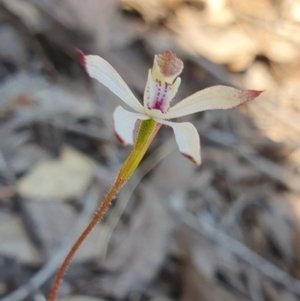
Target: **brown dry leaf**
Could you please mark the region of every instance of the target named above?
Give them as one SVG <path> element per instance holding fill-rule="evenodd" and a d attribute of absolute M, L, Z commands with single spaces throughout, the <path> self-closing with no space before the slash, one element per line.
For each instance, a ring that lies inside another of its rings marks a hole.
<path fill-rule="evenodd" d="M 27 174 L 18 181 L 17 186 L 17 190 L 19 194 L 26 198 L 31 198 L 39 200 L 45 200 L 54 199 L 63 200 L 74 197 L 78 197 L 84 193 L 92 178 L 95 166 L 94 162 L 84 155 L 77 151 L 69 147 L 65 146 L 61 152 L 60 159 L 44 161 L 39 163 Z"/>
<path fill-rule="evenodd" d="M 296 22 L 300 22 L 300 2 L 296 0 L 286 0 L 278 3 L 282 4 L 281 5 L 280 9 L 282 16 L 288 20 Z"/>
<path fill-rule="evenodd" d="M 142 37 L 143 32 L 148 28 L 142 20 L 135 18 L 128 18 L 117 9 L 118 0 L 101 1 L 89 0 L 84 2 L 76 0 L 65 0 L 56 3 L 54 6 L 49 5 L 51 12 L 51 16 L 56 20 L 58 20 L 67 27 L 88 31 L 93 34 L 94 39 L 98 45 L 98 49 L 119 49 Z M 101 18 L 99 18 L 99 12 L 101 12 Z"/>
<path fill-rule="evenodd" d="M 271 61 L 282 63 L 292 62 L 299 58 L 299 26 L 285 20 L 279 19 L 280 11 L 279 4 L 276 6 L 271 0 L 256 1 L 250 4 L 239 1 L 233 1 L 233 6 L 223 1 L 207 1 L 205 9 L 201 11 L 193 10 L 190 7 L 182 5 L 175 11 L 175 15 L 169 18 L 166 25 L 176 34 L 175 38 L 180 47 L 189 53 L 198 53 L 203 55 L 210 60 L 219 64 L 226 64 L 229 69 L 233 71 L 241 71 L 246 69 L 254 59 L 257 54 L 261 54 L 266 55 Z"/>
<path fill-rule="evenodd" d="M 28 235 L 25 230 L 24 225 L 21 218 L 14 215 L 10 215 L 0 219 L 0 254 L 7 255 L 7 256 L 16 258 L 19 261 L 26 264 L 31 264 L 35 265 L 41 263 L 41 259 L 40 255 L 38 251 L 29 240 Z"/>
<path fill-rule="evenodd" d="M 197 267 L 192 264 L 186 264 L 183 275 L 184 279 L 184 283 L 183 294 L 179 301 L 201 300 L 202 301 L 240 301 L 240 299 L 236 297 L 224 288 L 222 286 L 218 285 L 212 280 L 207 279 L 197 268 Z"/>
<path fill-rule="evenodd" d="M 173 223 L 166 210 L 162 204 L 163 200 L 154 188 L 150 186 L 144 186 L 141 193 L 142 198 L 139 202 L 139 207 L 134 213 L 131 218 L 130 225 L 127 236 L 122 230 L 122 242 L 109 252 L 109 256 L 104 263 L 104 268 L 117 272 L 103 280 L 102 286 L 106 293 L 120 299 L 125 297 L 129 291 L 151 281 L 158 272 L 165 257 L 168 249 L 169 241 Z"/>
<path fill-rule="evenodd" d="M 106 49 L 108 48 L 110 36 L 109 37 L 110 23 L 114 21 L 114 16 L 118 2 L 118 0 L 88 0 L 84 1 L 78 0 L 63 0 L 63 7 L 59 6 L 56 10 L 60 10 L 59 15 L 64 7 L 65 9 L 74 16 L 73 21 L 76 25 L 80 27 L 93 33 L 93 36 L 98 49 Z M 99 14 L 101 16 L 99 19 Z"/>
<path fill-rule="evenodd" d="M 27 224 L 31 226 L 31 231 L 38 240 L 42 244 L 45 256 L 49 259 L 59 247 L 62 241 L 64 241 L 72 232 L 74 225 L 79 217 L 73 209 L 69 205 L 53 201 L 46 201 L 42 202 L 28 200 L 22 205 L 26 214 Z M 100 255 L 97 246 L 101 241 L 102 229 L 101 225 L 97 225 L 85 240 L 82 245 L 76 253 L 72 261 L 75 262 L 82 262 L 96 258 Z"/>
<path fill-rule="evenodd" d="M 245 1 L 235 0 L 231 0 L 230 3 L 237 16 L 242 14 L 251 17 L 264 19 L 263 20 L 273 21 L 277 20 L 279 13 L 278 8 L 279 7 L 273 4 L 275 3 L 271 0 L 252 0 L 251 3 Z"/>
<path fill-rule="evenodd" d="M 241 29 L 243 29 L 245 35 L 248 35 L 253 41 L 257 47 L 257 54 L 265 55 L 267 58 L 274 62 L 285 64 L 294 62 L 294 60 L 299 59 L 300 55 L 298 50 L 300 45 L 300 28 L 298 24 L 295 24 L 289 20 L 285 20 L 277 16 L 275 21 L 266 20 L 266 18 L 259 19 L 257 14 L 254 18 L 237 14 L 237 18 L 239 18 L 238 23 Z M 253 5 L 247 5 L 247 7 L 251 7 Z"/>
<path fill-rule="evenodd" d="M 259 42 L 260 48 L 259 52 L 267 57 L 272 61 L 280 63 L 287 63 L 292 62 L 297 59 L 299 59 L 300 54 L 299 53 L 299 46 L 293 43 L 294 39 L 289 40 L 288 37 L 282 37 L 278 34 L 269 30 L 258 28 L 252 28 L 252 35 L 253 39 L 257 39 Z"/>
<path fill-rule="evenodd" d="M 298 59 L 288 63 L 282 64 L 273 62 L 270 66 L 271 71 L 281 85 L 281 87 L 286 94 L 291 98 L 297 98 L 298 100 L 299 94 L 299 89 L 300 89 L 298 84 L 300 79 L 300 56 Z M 294 103 L 294 105 L 299 107 L 299 103 Z"/>
<path fill-rule="evenodd" d="M 289 269 L 291 266 L 293 254 L 293 248 L 292 244 L 295 231 L 291 225 L 293 223 L 292 218 L 292 213 L 286 201 L 286 196 L 282 195 L 276 195 L 276 191 L 270 191 L 264 196 L 259 195 L 259 199 L 254 199 L 252 203 L 245 204 L 240 213 L 239 224 L 236 229 L 243 231 L 243 240 L 246 245 L 269 261 L 284 269 Z"/>
<path fill-rule="evenodd" d="M 278 88 L 278 84 L 275 79 L 267 65 L 261 62 L 255 62 L 247 71 L 243 79 L 243 86 L 259 90 L 263 89 L 268 90 L 274 90 Z"/>
<path fill-rule="evenodd" d="M 136 11 L 140 13 L 145 21 L 148 23 L 155 23 L 167 17 L 167 16 L 170 12 L 168 8 L 166 5 L 165 1 L 157 0 L 139 1 L 141 0 L 121 0 L 120 3 L 121 7 L 125 10 L 132 11 Z"/>
<path fill-rule="evenodd" d="M 237 26 L 232 26 L 224 28 L 223 26 L 218 27 L 207 24 L 201 19 L 201 13 L 192 10 L 187 7 L 184 7 L 177 10 L 175 16 L 168 21 L 167 26 L 178 35 L 176 39 L 185 50 L 189 53 L 199 53 L 215 63 L 222 64 L 232 63 L 238 61 L 240 66 L 244 59 L 247 65 L 254 57 L 257 52 L 257 48 L 253 40 L 242 29 Z"/>
<path fill-rule="evenodd" d="M 62 85 L 51 82 L 42 76 L 38 76 L 25 72 L 21 72 L 6 78 L 4 82 L 0 85 L 0 92 L 1 96 L 0 103 L 0 109 L 10 109 L 23 115 L 27 113 L 32 114 L 34 113 L 39 114 L 46 113 L 50 116 L 56 115 L 62 113 L 66 113 L 76 117 L 92 116 L 98 113 L 95 105 L 92 101 L 90 96 L 84 90 L 81 85 L 73 86 Z"/>
<path fill-rule="evenodd" d="M 207 239 L 200 235 L 193 232 L 193 230 L 185 228 L 181 228 L 180 236 L 183 247 L 187 251 L 186 256 L 186 261 L 184 265 L 182 274 L 183 282 L 183 294 L 179 301 L 201 300 L 202 301 L 236 301 L 241 300 L 219 283 L 216 281 L 215 276 L 217 272 L 222 273 L 223 277 L 227 279 L 230 285 L 231 286 L 245 294 L 245 288 L 238 276 L 240 269 L 235 260 L 227 251 L 219 248 Z"/>
<path fill-rule="evenodd" d="M 298 121 L 299 119 L 299 88 L 295 81 L 291 81 L 286 79 L 286 83 L 275 79 L 267 65 L 260 62 L 256 62 L 248 70 L 243 80 L 243 86 L 260 90 L 267 90 L 261 95 L 260 99 L 248 103 L 247 106 L 250 110 L 251 118 L 259 129 L 268 137 L 274 141 L 288 143 L 294 143 L 298 144 L 300 128 Z M 288 73 L 290 78 L 294 78 L 293 74 Z M 283 76 L 283 71 L 280 76 Z"/>
<path fill-rule="evenodd" d="M 191 3 L 197 2 L 200 4 L 205 5 L 203 9 L 203 20 L 204 20 L 211 25 L 222 26 L 227 26 L 233 23 L 236 19 L 232 10 L 230 6 L 228 5 L 227 0 L 193 0 L 195 1 L 191 1 Z"/>
<path fill-rule="evenodd" d="M 25 2 L 21 0 L 0 0 L 1 3 L 12 13 L 21 19 L 24 24 L 28 27 L 35 30 L 39 29 L 41 26 L 42 21 L 43 23 L 43 18 L 36 7 L 32 3 L 28 2 Z"/>

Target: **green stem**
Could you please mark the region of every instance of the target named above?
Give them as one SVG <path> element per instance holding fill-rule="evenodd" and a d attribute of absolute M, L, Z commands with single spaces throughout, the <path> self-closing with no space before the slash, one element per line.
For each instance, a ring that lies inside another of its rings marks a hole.
<path fill-rule="evenodd" d="M 78 238 L 65 258 L 56 275 L 49 296 L 48 301 L 54 301 L 56 300 L 60 284 L 67 269 L 73 257 L 82 243 L 93 229 L 106 212 L 113 199 L 115 198 L 119 191 L 132 174 L 144 156 L 149 146 L 159 129 L 161 125 L 156 123 L 153 119 L 142 121 L 136 137 L 135 143 L 131 152 L 121 168 L 117 177 L 117 178 L 93 217 L 89 224 Z"/>
<path fill-rule="evenodd" d="M 135 143 L 130 154 L 125 161 L 119 172 L 119 177 L 126 181 L 131 175 L 137 167 L 144 156 L 150 144 L 161 126 L 161 124 L 157 124 L 154 120 L 150 119 L 142 122 L 139 129 L 136 139 Z"/>

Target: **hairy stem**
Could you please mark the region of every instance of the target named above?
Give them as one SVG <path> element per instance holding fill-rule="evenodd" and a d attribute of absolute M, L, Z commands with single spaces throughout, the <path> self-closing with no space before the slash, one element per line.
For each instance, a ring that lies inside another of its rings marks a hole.
<path fill-rule="evenodd" d="M 131 152 L 126 160 L 120 170 L 117 178 L 101 204 L 97 210 L 94 216 L 88 225 L 82 233 L 78 238 L 70 250 L 68 254 L 61 265 L 55 277 L 48 299 L 48 301 L 55 301 L 57 296 L 60 284 L 67 269 L 73 257 L 83 242 L 96 225 L 106 212 L 109 206 L 122 187 L 134 171 L 142 159 L 145 153 L 149 146 L 159 129 L 161 125 L 156 123 L 154 120 L 150 119 L 148 120 L 142 121 L 136 138 L 135 143 Z"/>

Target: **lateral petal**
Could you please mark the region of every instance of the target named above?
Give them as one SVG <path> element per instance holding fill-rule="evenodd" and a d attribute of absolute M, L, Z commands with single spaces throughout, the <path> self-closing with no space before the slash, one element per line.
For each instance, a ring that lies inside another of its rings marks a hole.
<path fill-rule="evenodd" d="M 214 86 L 202 90 L 188 97 L 181 101 L 169 110 L 165 117 L 169 119 L 183 116 L 198 112 L 207 110 L 220 109 L 230 109 L 255 98 L 259 96 L 263 91 L 249 90 L 239 90 L 231 87 L 223 86 Z"/>
<path fill-rule="evenodd" d="M 142 105 L 138 100 L 133 94 L 128 86 L 121 77 L 118 73 L 107 61 L 96 55 L 84 55 L 81 51 L 77 50 L 77 51 L 80 56 L 81 61 L 90 77 L 96 79 L 110 90 L 128 105 L 133 109 L 138 112 L 143 113 L 144 109 Z"/>
<path fill-rule="evenodd" d="M 155 119 L 156 122 L 172 127 L 180 153 L 189 159 L 194 163 L 199 166 L 201 164 L 200 145 L 200 140 L 199 135 L 196 129 L 193 124 L 189 123 L 190 122 L 176 123 L 172 122 L 161 119 Z"/>
<path fill-rule="evenodd" d="M 131 146 L 134 142 L 134 136 L 133 138 L 134 128 L 137 120 L 146 120 L 150 118 L 146 115 L 140 113 L 136 113 L 130 112 L 124 109 L 120 106 L 118 106 L 115 110 L 113 115 L 114 121 L 114 125 L 115 133 L 117 138 L 120 142 L 121 144 L 126 145 L 130 144 Z"/>

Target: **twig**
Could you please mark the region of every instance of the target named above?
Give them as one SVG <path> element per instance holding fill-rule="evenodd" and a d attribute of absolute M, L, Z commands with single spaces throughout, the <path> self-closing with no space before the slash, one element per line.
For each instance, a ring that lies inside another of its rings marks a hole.
<path fill-rule="evenodd" d="M 183 223 L 187 225 L 191 228 L 211 239 L 217 243 L 223 248 L 228 250 L 238 257 L 257 269 L 264 275 L 276 282 L 279 283 L 289 290 L 300 296 L 300 282 L 273 264 L 266 260 L 262 257 L 254 252 L 243 244 L 236 240 L 231 237 L 218 229 L 211 224 L 207 222 L 202 218 L 196 219 L 195 216 L 189 213 L 185 212 L 184 214 L 175 213 Z"/>
<path fill-rule="evenodd" d="M 75 122 L 70 123 L 72 124 L 68 124 L 65 119 L 57 119 L 53 120 L 46 120 L 45 122 L 46 124 L 50 124 L 58 128 L 59 129 L 61 129 L 83 135 L 84 136 L 102 141 L 108 143 L 112 140 L 109 138 L 111 138 L 107 132 L 108 131 L 103 130 L 100 128 L 96 127 L 92 128 L 92 129 L 84 125 L 75 124 L 77 123 Z"/>
<path fill-rule="evenodd" d="M 68 234 L 66 241 L 62 244 L 60 248 L 46 264 L 25 284 L 3 298 L 0 299 L 0 301 L 19 301 L 23 300 L 28 297 L 31 293 L 35 291 L 43 285 L 54 274 L 74 242 L 74 241 L 82 230 L 86 225 L 90 219 L 94 212 L 97 206 L 99 199 L 99 189 L 96 187 L 92 187 L 87 196 L 86 202 L 84 202 L 85 206 L 82 213 L 75 224 L 69 236 Z"/>
<path fill-rule="evenodd" d="M 19 128 L 20 127 L 30 124 L 38 120 L 43 120 L 47 118 L 51 118 L 57 114 L 57 112 L 47 111 L 48 112 L 43 111 L 39 111 L 37 110 L 26 114 L 21 115 L 23 116 L 17 116 L 3 125 L 0 130 L 0 149 L 4 149 L 7 144 L 7 137 L 9 137 L 10 133 Z"/>
<path fill-rule="evenodd" d="M 295 192 L 300 193 L 300 177 L 295 174 L 287 169 L 280 166 L 274 162 L 267 159 L 259 154 L 252 148 L 248 145 L 244 144 L 238 142 L 232 134 L 227 133 L 223 131 L 215 130 L 209 130 L 201 134 L 208 139 L 212 141 L 221 145 L 230 147 L 234 149 L 241 156 L 251 163 L 258 170 L 266 175 L 270 178 L 282 184 L 291 190 Z"/>
<path fill-rule="evenodd" d="M 231 226 L 235 224 L 235 222 L 241 215 L 244 209 L 251 204 L 257 204 L 261 203 L 261 201 L 266 194 L 267 190 L 270 186 L 265 184 L 264 185 L 260 185 L 246 190 L 236 199 L 230 207 L 225 214 L 223 214 L 222 218 L 219 224 L 219 227 L 223 229 L 223 231 L 227 232 L 227 231 Z"/>

